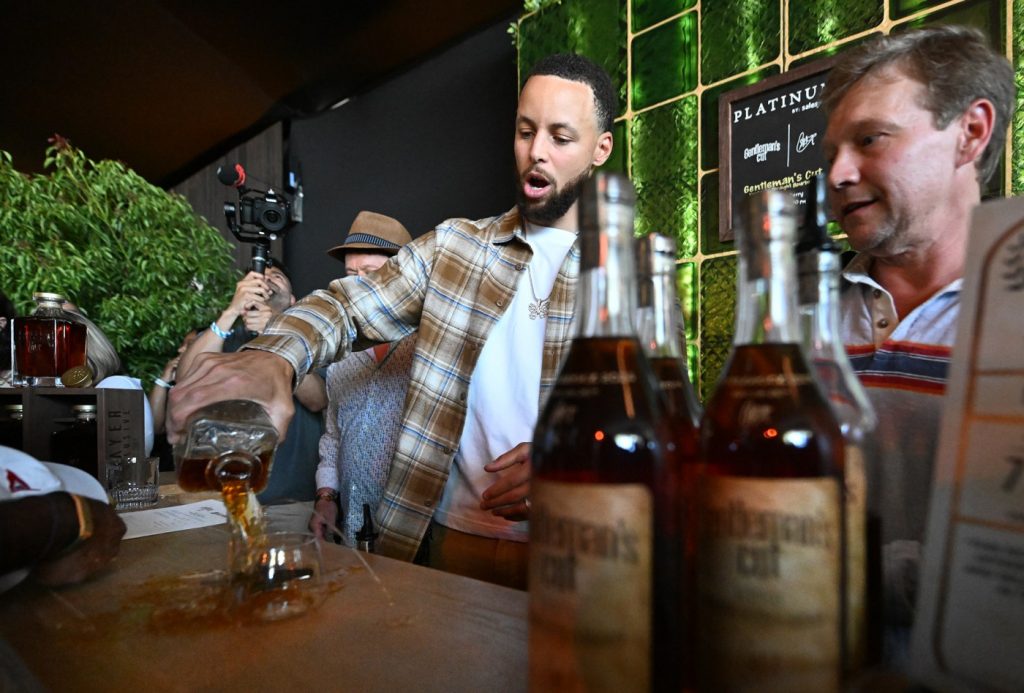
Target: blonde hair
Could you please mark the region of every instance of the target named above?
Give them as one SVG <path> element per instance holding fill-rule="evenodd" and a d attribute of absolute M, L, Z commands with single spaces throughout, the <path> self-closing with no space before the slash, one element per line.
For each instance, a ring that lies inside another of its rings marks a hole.
<path fill-rule="evenodd" d="M 122 372 L 122 363 L 113 345 L 100 328 L 94 323 L 79 312 L 65 308 L 64 312 L 69 320 L 87 326 L 86 350 L 88 366 L 93 373 L 93 382 L 98 382 L 111 375 Z"/>

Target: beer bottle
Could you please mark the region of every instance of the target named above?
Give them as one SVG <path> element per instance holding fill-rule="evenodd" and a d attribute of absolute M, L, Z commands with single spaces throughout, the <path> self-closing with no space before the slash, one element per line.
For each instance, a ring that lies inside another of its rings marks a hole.
<path fill-rule="evenodd" d="M 702 418 L 698 565 L 700 656 L 698 660 L 700 684 L 704 690 L 757 691 L 835 691 L 839 689 L 843 630 L 842 585 L 843 567 L 842 436 L 834 416 L 817 385 L 801 350 L 798 323 L 793 249 L 796 224 L 792 195 L 774 189 L 750 198 L 743 228 L 738 229 L 739 257 L 736 334 L 723 376 Z"/>
<path fill-rule="evenodd" d="M 580 238 L 581 260 L 573 342 L 536 427 L 532 450 L 529 577 L 529 680 L 532 691 L 597 690 L 648 690 L 668 683 L 682 652 L 675 650 L 653 622 L 655 611 L 668 616 L 661 623 L 671 623 L 676 613 L 671 586 L 675 577 L 666 572 L 658 559 L 678 550 L 678 538 L 666 534 L 674 498 L 672 487 L 661 478 L 669 464 L 669 431 L 651 370 L 633 327 L 636 288 L 633 240 L 633 189 L 621 175 L 598 173 L 587 183 L 580 201 Z"/>
<path fill-rule="evenodd" d="M 699 445 L 698 425 L 702 412 L 689 377 L 686 362 L 686 343 L 683 314 L 676 292 L 676 242 L 671 237 L 652 233 L 638 240 L 638 292 L 637 329 L 641 343 L 651 365 L 664 400 L 666 413 L 671 429 L 670 446 L 674 446 L 677 465 L 667 466 L 663 478 L 676 489 L 678 512 L 670 517 L 669 535 L 680 537 L 681 550 L 664 557 L 662 564 L 668 567 L 667 574 L 676 576 L 674 585 L 665 587 L 676 591 L 678 612 L 672 616 L 673 622 L 663 626 L 680 645 L 676 652 L 694 652 L 696 645 L 695 621 L 696 599 L 695 571 L 696 559 L 696 497 Z M 695 684 L 691 656 L 681 662 L 683 687 L 690 690 Z M 660 609 L 654 619 L 670 618 L 668 613 Z"/>
<path fill-rule="evenodd" d="M 845 596 L 847 609 L 844 666 L 847 675 L 853 674 L 880 655 L 880 592 L 881 588 L 880 541 L 880 519 L 876 508 L 869 504 L 869 493 L 875 493 L 868 483 L 865 451 L 872 448 L 877 420 L 872 406 L 852 367 L 839 333 L 839 276 L 841 268 L 840 246 L 827 232 L 826 179 L 818 175 L 809 187 L 803 226 L 797 248 L 800 315 L 805 352 L 843 433 L 846 548 Z"/>

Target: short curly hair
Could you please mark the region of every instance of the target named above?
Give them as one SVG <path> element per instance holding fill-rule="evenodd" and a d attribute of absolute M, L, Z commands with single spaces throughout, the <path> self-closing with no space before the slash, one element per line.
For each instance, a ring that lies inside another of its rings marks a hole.
<path fill-rule="evenodd" d="M 866 76 L 893 67 L 923 84 L 926 90 L 925 103 L 919 104 L 932 113 L 934 125 L 941 130 L 964 113 L 972 102 L 978 99 L 987 99 L 994 105 L 995 121 L 991 138 L 986 149 L 976 163 L 979 182 L 984 183 L 993 175 L 1005 146 L 1007 131 L 1015 104 L 1014 72 L 1006 58 L 992 50 L 983 33 L 975 28 L 951 25 L 939 25 L 887 36 L 879 36 L 844 53 L 830 71 L 823 96 L 825 113 L 831 113 L 854 84 Z"/>
<path fill-rule="evenodd" d="M 524 86 L 532 76 L 553 76 L 568 80 L 588 84 L 594 97 L 596 115 L 600 132 L 611 132 L 614 119 L 618 112 L 618 98 L 610 76 L 603 68 L 587 58 L 577 54 L 562 53 L 548 55 L 535 63 L 523 82 Z"/>

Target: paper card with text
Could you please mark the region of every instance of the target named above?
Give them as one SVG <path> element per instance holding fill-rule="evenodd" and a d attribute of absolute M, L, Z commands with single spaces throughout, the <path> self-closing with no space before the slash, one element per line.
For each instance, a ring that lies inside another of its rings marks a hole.
<path fill-rule="evenodd" d="M 988 202 L 975 209 L 970 236 L 956 342 L 950 368 L 946 403 L 935 466 L 912 647 L 912 675 L 936 689 L 954 691 L 1024 691 L 1024 197 Z"/>

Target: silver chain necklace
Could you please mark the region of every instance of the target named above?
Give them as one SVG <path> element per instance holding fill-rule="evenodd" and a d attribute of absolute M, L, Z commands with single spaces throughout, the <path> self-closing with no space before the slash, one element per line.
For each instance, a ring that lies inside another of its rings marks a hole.
<path fill-rule="evenodd" d="M 534 300 L 529 304 L 528 311 L 529 318 L 532 320 L 539 319 L 546 319 L 549 313 L 550 295 L 543 299 L 539 298 L 535 289 L 532 277 L 532 272 L 528 263 L 526 269 L 531 290 Z"/>

